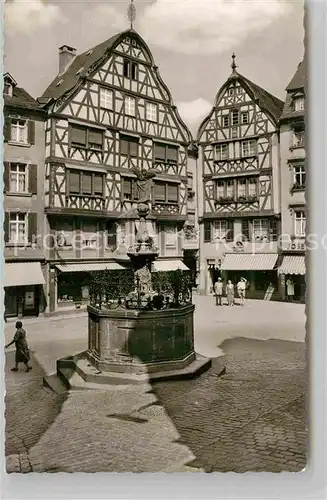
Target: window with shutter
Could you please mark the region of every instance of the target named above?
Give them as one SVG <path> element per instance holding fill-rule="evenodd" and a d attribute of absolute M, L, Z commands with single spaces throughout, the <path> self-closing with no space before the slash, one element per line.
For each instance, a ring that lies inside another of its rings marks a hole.
<path fill-rule="evenodd" d="M 167 145 L 167 160 L 174 163 L 177 163 L 178 155 L 178 151 L 177 147 Z"/>
<path fill-rule="evenodd" d="M 125 59 L 124 58 L 123 65 L 123 73 L 124 77 L 128 78 L 130 73 L 130 61 L 129 61 Z"/>
<path fill-rule="evenodd" d="M 71 143 L 73 146 L 82 147 L 86 147 L 87 145 L 87 129 L 84 127 L 77 125 L 72 124 L 70 129 L 71 135 Z"/>
<path fill-rule="evenodd" d="M 91 149 L 102 150 L 103 146 L 103 132 L 100 130 L 94 129 L 90 129 L 88 132 L 88 147 Z"/>
<path fill-rule="evenodd" d="M 207 221 L 205 221 L 204 224 L 204 242 L 210 242 L 211 240 L 211 223 Z"/>
<path fill-rule="evenodd" d="M 120 150 L 121 154 L 125 155 L 129 155 L 129 142 L 128 140 L 124 138 L 120 138 Z"/>
<path fill-rule="evenodd" d="M 18 143 L 27 144 L 28 138 L 27 121 L 25 120 L 13 119 L 11 121 L 11 141 L 14 142 Z"/>
<path fill-rule="evenodd" d="M 69 175 L 69 191 L 70 193 L 79 194 L 80 192 L 80 172 L 76 171 L 70 170 Z"/>
<path fill-rule="evenodd" d="M 28 122 L 28 143 L 32 145 L 36 144 L 35 143 L 35 122 L 30 120 Z"/>
<path fill-rule="evenodd" d="M 82 193 L 85 194 L 92 194 L 92 173 L 83 172 L 82 177 Z"/>
<path fill-rule="evenodd" d="M 132 179 L 126 178 L 124 178 L 123 181 L 123 198 L 126 199 L 131 200 L 132 198 Z"/>
<path fill-rule="evenodd" d="M 168 197 L 167 201 L 173 203 L 178 203 L 178 185 L 176 184 L 167 184 L 168 192 Z"/>
<path fill-rule="evenodd" d="M 27 214 L 19 212 L 9 213 L 9 242 L 13 244 L 17 244 L 19 245 L 26 244 L 27 240 Z M 32 215 L 37 215 L 35 214 L 29 214 Z"/>
<path fill-rule="evenodd" d="M 166 149 L 165 145 L 159 144 L 160 143 L 155 143 L 154 153 L 155 157 L 155 160 L 160 160 L 165 161 L 166 159 Z"/>
<path fill-rule="evenodd" d="M 166 200 L 166 184 L 162 182 L 155 182 L 154 185 L 154 200 L 157 202 L 165 202 Z"/>
<path fill-rule="evenodd" d="M 104 175 L 95 173 L 94 176 L 94 194 L 97 195 L 103 195 L 103 176 Z"/>
<path fill-rule="evenodd" d="M 3 131 L 4 141 L 6 142 L 11 141 L 11 120 L 9 116 L 5 116 L 4 119 L 4 126 Z"/>
<path fill-rule="evenodd" d="M 8 184 L 9 184 L 8 188 L 9 192 L 16 193 L 23 193 L 27 192 L 28 188 L 28 172 L 26 164 L 16 163 L 10 163 L 10 175 Z M 29 177 L 31 181 L 31 176 L 29 176 Z"/>
<path fill-rule="evenodd" d="M 131 140 L 129 144 L 130 150 L 130 156 L 132 156 L 136 157 L 138 154 L 138 141 L 136 140 Z"/>
<path fill-rule="evenodd" d="M 120 151 L 122 155 L 137 157 L 138 153 L 138 139 L 133 137 L 128 137 L 124 136 L 120 138 Z"/>
<path fill-rule="evenodd" d="M 137 80 L 137 64 L 133 62 L 131 64 L 131 75 L 130 75 L 132 80 Z"/>

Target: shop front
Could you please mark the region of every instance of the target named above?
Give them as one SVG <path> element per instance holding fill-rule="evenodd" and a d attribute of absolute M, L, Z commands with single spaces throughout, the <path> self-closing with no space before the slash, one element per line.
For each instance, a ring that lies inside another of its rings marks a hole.
<path fill-rule="evenodd" d="M 241 253 L 226 253 L 221 266 L 221 277 L 225 285 L 230 279 L 235 286 L 241 278 L 247 279 L 247 289 L 246 294 L 247 298 L 270 300 L 279 300 L 278 285 L 278 278 L 276 266 L 278 255 L 274 253 L 255 253 L 251 254 Z"/>
<path fill-rule="evenodd" d="M 5 263 L 4 279 L 5 301 L 5 318 L 18 317 L 39 316 L 39 314 L 44 312 L 46 306 L 43 286 L 45 281 L 40 262 L 21 262 L 17 263 Z"/>
<path fill-rule="evenodd" d="M 69 309 L 85 309 L 89 302 L 89 293 L 90 273 L 93 271 L 118 270 L 126 269 L 124 266 L 116 262 L 84 262 L 82 263 L 60 264 L 53 266 L 50 270 L 50 313 L 59 312 L 59 313 Z"/>
<path fill-rule="evenodd" d="M 300 302 L 301 303 L 305 303 L 306 287 L 306 283 L 305 276 L 306 272 L 305 261 L 305 255 L 283 255 L 281 263 L 278 269 L 280 292 L 283 300 Z"/>

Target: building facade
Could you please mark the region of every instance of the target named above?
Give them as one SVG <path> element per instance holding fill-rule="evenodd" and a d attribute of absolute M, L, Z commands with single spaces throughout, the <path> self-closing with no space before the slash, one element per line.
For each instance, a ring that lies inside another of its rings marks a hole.
<path fill-rule="evenodd" d="M 200 181 L 198 185 L 200 228 L 200 293 L 211 293 L 216 279 L 221 276 L 225 284 L 229 279 L 236 283 L 242 276 L 248 280 L 248 296 L 258 298 L 272 298 L 278 294 L 278 245 L 277 240 L 281 230 L 280 217 L 280 191 L 278 122 L 284 103 L 237 72 L 234 55 L 231 75 L 218 91 L 213 109 L 201 124 L 198 133 L 199 158 L 198 163 Z"/>
<path fill-rule="evenodd" d="M 281 190 L 282 224 L 282 236 L 281 241 L 282 261 L 279 269 L 281 294 L 284 299 L 288 298 L 289 285 L 294 291 L 294 300 L 305 301 L 305 242 L 306 220 L 306 203 L 305 198 L 306 176 L 305 131 L 305 86 L 306 62 L 302 61 L 299 65 L 294 76 L 286 89 L 286 100 L 280 120 Z"/>
<path fill-rule="evenodd" d="M 45 149 L 44 120 L 45 116 L 43 111 L 38 104 L 24 89 L 19 87 L 14 78 L 7 72 L 4 76 L 4 156 L 3 169 L 4 191 L 4 235 L 5 245 L 4 249 L 5 265 L 4 279 L 5 299 L 5 317 L 23 317 L 33 315 L 37 316 L 45 311 L 47 304 L 45 284 L 44 216 L 43 204 L 44 186 L 44 161 Z"/>
<path fill-rule="evenodd" d="M 143 176 L 154 169 L 151 210 L 147 227 L 159 247 L 160 255 L 155 265 L 158 270 L 167 270 L 183 267 L 184 243 L 191 196 L 188 184 L 188 159 L 192 137 L 174 105 L 169 90 L 162 80 L 149 49 L 143 39 L 133 30 L 127 30 L 78 56 L 74 48 L 63 46 L 59 49 L 59 73 L 39 100 L 46 112 L 45 145 L 45 225 L 48 238 L 47 260 L 49 312 L 53 313 L 85 305 L 88 300 L 89 271 L 120 268 L 127 249 L 133 242 L 137 227 L 136 208 Z"/>

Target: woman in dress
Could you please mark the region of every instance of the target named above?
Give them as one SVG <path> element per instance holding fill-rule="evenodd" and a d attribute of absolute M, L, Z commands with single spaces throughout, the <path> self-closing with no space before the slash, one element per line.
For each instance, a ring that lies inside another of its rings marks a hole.
<path fill-rule="evenodd" d="M 229 307 L 234 305 L 234 286 L 231 280 L 228 280 L 228 282 L 226 286 L 226 294 Z"/>
<path fill-rule="evenodd" d="M 13 339 L 10 343 L 5 346 L 5 349 L 15 343 L 16 350 L 15 359 L 15 367 L 10 370 L 13 371 L 18 371 L 18 364 L 22 362 L 26 367 L 26 372 L 30 372 L 31 368 L 28 363 L 30 359 L 29 349 L 26 338 L 26 331 L 21 327 L 23 326 L 21 321 L 17 321 L 15 327 L 16 325 L 16 332 Z"/>

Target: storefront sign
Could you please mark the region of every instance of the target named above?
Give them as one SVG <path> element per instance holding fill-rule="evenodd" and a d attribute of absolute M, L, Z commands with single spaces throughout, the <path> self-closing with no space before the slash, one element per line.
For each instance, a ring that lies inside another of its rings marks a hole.
<path fill-rule="evenodd" d="M 287 250 L 301 251 L 305 251 L 305 244 L 304 242 L 300 242 L 294 241 L 288 245 Z"/>

